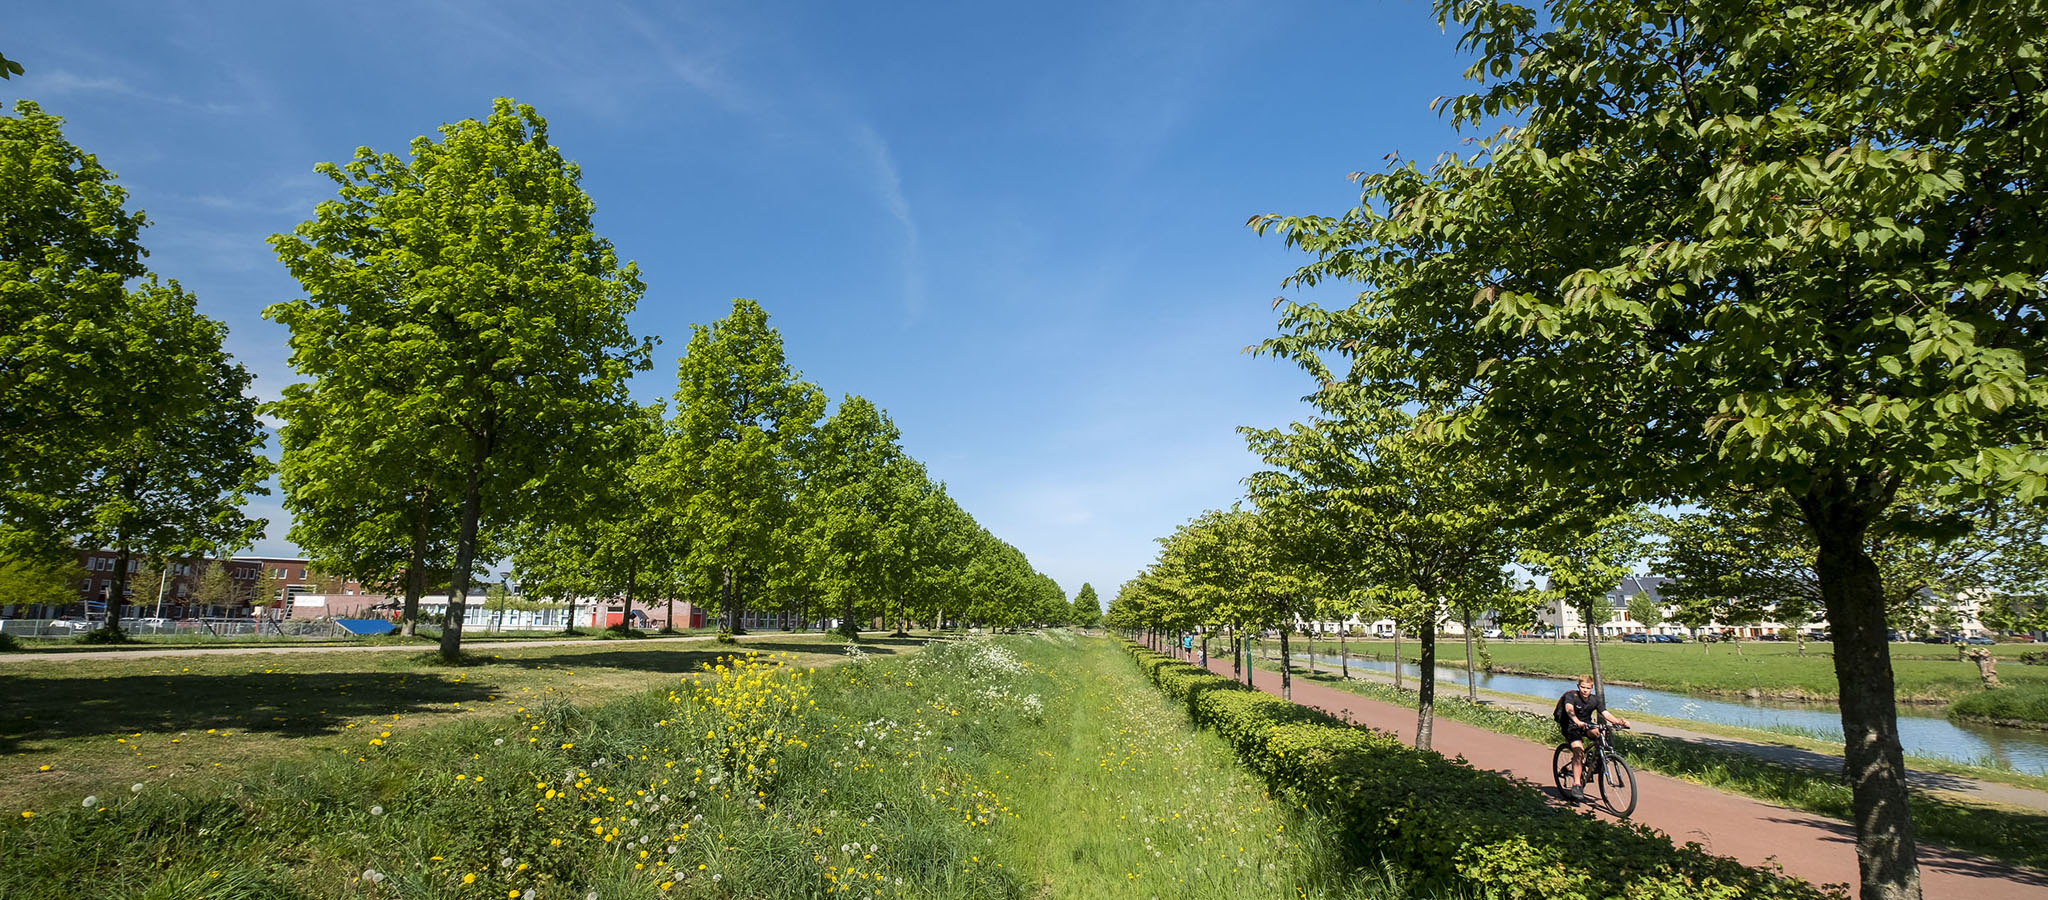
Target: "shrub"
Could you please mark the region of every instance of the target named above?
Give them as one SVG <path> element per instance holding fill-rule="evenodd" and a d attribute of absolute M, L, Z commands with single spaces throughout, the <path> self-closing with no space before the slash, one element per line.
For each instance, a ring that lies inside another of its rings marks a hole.
<path fill-rule="evenodd" d="M 1695 843 L 1675 847 L 1669 838 L 1642 826 L 1606 822 L 1551 806 L 1529 786 L 1432 753 L 1411 750 L 1392 734 L 1350 725 L 1321 712 L 1258 692 L 1184 662 L 1129 645 L 1145 674 L 1170 696 L 1183 701 L 1196 724 L 1213 730 L 1235 749 L 1241 761 L 1280 794 L 1331 822 L 1348 865 L 1358 868 L 1390 865 L 1424 893 L 1540 900 L 1689 897 L 1818 898 L 1840 895 L 1779 873 L 1708 854 Z"/>
<path fill-rule="evenodd" d="M 0 652 L 15 652 L 22 649 L 19 643 L 15 640 L 13 636 L 4 633 L 0 633 Z"/>
<path fill-rule="evenodd" d="M 2023 664 L 2032 665 L 2048 665 L 2048 651 L 2033 651 L 2021 653 L 2018 658 Z"/>

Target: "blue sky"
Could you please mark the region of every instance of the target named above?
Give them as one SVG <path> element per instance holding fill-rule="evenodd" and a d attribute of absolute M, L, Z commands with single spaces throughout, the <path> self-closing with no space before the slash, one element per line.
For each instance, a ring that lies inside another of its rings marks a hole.
<path fill-rule="evenodd" d="M 231 326 L 230 350 L 253 371 L 264 400 L 292 381 L 283 328 L 260 318 L 263 306 L 299 293 L 263 240 L 304 220 L 334 189 L 312 166 L 347 159 L 359 145 L 397 153 L 444 122 L 485 115 L 497 95 L 533 105 L 549 120 L 552 140 L 581 165 L 600 233 L 641 266 L 648 289 L 632 325 L 664 341 L 634 391 L 644 401 L 668 397 L 691 324 L 718 319 L 740 295 L 760 300 L 784 336 L 790 360 L 832 397 L 860 393 L 888 410 L 907 446 L 975 517 L 1072 592 L 1091 581 L 1105 597 L 1152 559 L 1155 539 L 1200 511 L 1232 503 L 1255 464 L 1234 428 L 1294 420 L 1309 383 L 1293 366 L 1241 352 L 1274 331 L 1273 298 L 1300 257 L 1244 227 L 1254 213 L 1337 214 L 1357 200 L 1348 172 L 1379 169 L 1390 151 L 1428 161 L 1459 138 L 1427 105 L 1464 87 L 1461 59 L 1424 2 L 821 3 L 817 2 L 558 4 L 426 0 L 402 3 L 29 3 L 10 11 L 0 50 L 29 71 L 0 85 L 0 99 L 31 98 L 67 120 L 67 136 L 115 171 L 154 225 L 143 234 L 153 268 L 198 294 L 202 310 Z M 273 523 L 255 553 L 292 553 L 275 495 L 253 505 Z"/>

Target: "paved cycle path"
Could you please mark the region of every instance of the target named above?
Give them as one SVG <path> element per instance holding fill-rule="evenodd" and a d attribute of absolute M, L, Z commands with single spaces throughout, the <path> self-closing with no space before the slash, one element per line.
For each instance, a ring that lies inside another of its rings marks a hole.
<path fill-rule="evenodd" d="M 1680 843 L 1697 842 L 1709 851 L 1754 865 L 1778 862 L 1787 873 L 1817 883 L 1845 883 L 1853 887 L 1858 880 L 1853 831 L 1849 824 L 1657 774 L 1638 773 L 1640 800 L 1630 821 L 1657 829 Z M 2048 875 L 1922 843 L 1919 847 L 1924 896 L 1930 899 L 2005 900 L 2009 898 L 2048 898 Z M 1481 729 L 1439 717 L 1433 725 L 1433 750 L 1445 756 L 1461 757 L 1477 768 L 1532 783 L 1555 802 L 1563 804 L 1548 770 L 1553 746 Z M 1299 679 L 1292 688 L 1294 702 L 1393 733 L 1412 746 L 1416 712 Z M 1255 687 L 1270 694 L 1279 694 L 1279 673 L 1262 671 L 1255 675 Z M 1209 670 L 1230 678 L 1229 659 L 1210 659 Z"/>

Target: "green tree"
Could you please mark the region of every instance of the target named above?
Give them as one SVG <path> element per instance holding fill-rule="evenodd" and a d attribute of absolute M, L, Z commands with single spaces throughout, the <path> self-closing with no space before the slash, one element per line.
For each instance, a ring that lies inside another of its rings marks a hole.
<path fill-rule="evenodd" d="M 370 399 L 347 410 L 365 423 L 349 432 L 408 433 L 421 438 L 410 448 L 411 466 L 378 467 L 381 488 L 392 498 L 418 496 L 455 516 L 449 614 L 440 642 L 443 656 L 459 655 L 463 610 L 478 554 L 480 530 L 547 516 L 548 506 L 529 502 L 591 475 L 584 462 L 603 453 L 609 430 L 631 413 L 624 388 L 630 373 L 647 367 L 650 345 L 631 336 L 625 321 L 643 290 L 635 265 L 620 263 L 612 247 L 591 229 L 594 204 L 579 186 L 580 172 L 548 139 L 546 123 L 534 109 L 500 98 L 485 121 L 463 120 L 412 142 L 410 160 L 362 148 L 347 165 L 321 165 L 340 193 L 291 234 L 272 237 L 272 244 L 309 297 L 272 306 L 266 314 L 292 327 L 293 366 L 335 395 L 351 392 Z"/>
<path fill-rule="evenodd" d="M 21 64 L 17 61 L 9 59 L 3 55 L 0 55 L 0 79 L 8 79 L 14 76 L 23 74 L 24 70 Z"/>
<path fill-rule="evenodd" d="M 1091 627 L 1101 620 L 1103 612 L 1098 595 L 1092 584 L 1085 582 L 1072 600 L 1073 612 L 1073 624 L 1082 627 Z"/>
<path fill-rule="evenodd" d="M 75 602 L 79 594 L 74 578 L 75 562 L 56 561 L 34 556 L 9 556 L 0 559 L 0 607 L 31 605 L 59 606 Z"/>
<path fill-rule="evenodd" d="M 139 237 L 146 216 L 123 209 L 126 193 L 97 159 L 64 139 L 59 119 L 22 100 L 12 116 L 0 115 L 0 233 L 0 486 L 0 536 L 15 550 L 53 558 L 63 555 L 74 529 L 79 487 L 91 476 L 96 452 L 129 436 L 138 422 L 151 418 L 159 397 L 148 385 L 135 383 L 128 352 L 134 337 L 120 325 L 132 298 L 124 285 L 147 274 Z"/>
<path fill-rule="evenodd" d="M 236 604 L 235 589 L 231 576 L 219 560 L 208 560 L 200 571 L 192 598 L 193 603 L 214 606 L 230 606 Z"/>
<path fill-rule="evenodd" d="M 1344 555 L 1357 567 L 1356 583 L 1366 585 L 1369 598 L 1400 627 L 1414 628 L 1421 638 L 1416 747 L 1427 749 L 1431 742 L 1435 696 L 1436 636 L 1447 607 L 1482 608 L 1500 598 L 1504 571 L 1520 538 L 1515 486 L 1500 465 L 1443 439 L 1434 425 L 1401 410 L 1362 402 L 1360 395 L 1323 391 L 1311 398 L 1327 417 L 1281 430 L 1244 429 L 1252 448 L 1285 486 L 1265 487 L 1262 492 L 1314 495 L 1314 506 L 1331 517 L 1330 527 L 1345 537 Z M 1300 362 L 1316 377 L 1327 375 L 1311 357 Z"/>
<path fill-rule="evenodd" d="M 2004 485 L 2026 500 L 2048 488 L 2037 437 L 2048 396 L 2040 316 L 2048 249 L 2032 200 L 2043 176 L 2035 87 L 2048 78 L 2048 21 L 2037 5 L 1883 0 L 1857 4 L 1712 6 L 1665 0 L 1551 1 L 1540 11 L 1505 2 L 1439 2 L 1438 14 L 1476 57 L 1468 73 L 1485 85 L 1447 103 L 1453 121 L 1490 130 L 1471 152 L 1364 178 L 1364 203 L 1343 218 L 1263 219 L 1318 257 L 1297 280 L 1348 279 L 1370 286 L 1357 306 L 1341 313 L 1292 309 L 1287 320 L 1310 345 L 1354 360 L 1351 382 L 1390 389 L 1406 401 L 1459 406 L 1452 431 L 1540 464 L 1562 484 L 1614 487 L 1635 500 L 1686 501 L 1728 484 L 1786 495 L 1819 544 L 1816 571 L 1835 645 L 1863 898 L 1893 900 L 1920 896 L 1886 639 L 1886 590 L 1868 543 L 1902 485 Z"/>
<path fill-rule="evenodd" d="M 907 554 L 908 516 L 913 510 L 916 497 L 905 492 L 927 483 L 921 468 L 902 452 L 899 431 L 886 414 L 864 398 L 849 394 L 819 429 L 807 456 L 809 470 L 803 481 L 811 565 L 823 574 L 825 593 L 839 604 L 842 634 L 857 638 L 856 620 L 872 618 L 906 588 L 899 560 Z"/>
<path fill-rule="evenodd" d="M 797 512 L 794 501 L 799 462 L 825 405 L 821 391 L 802 380 L 785 359 L 780 333 L 768 326 L 768 314 L 753 300 L 737 299 L 729 316 L 708 327 L 698 325 L 679 364 L 674 420 L 663 463 L 665 502 L 675 504 L 691 544 L 690 565 L 715 576 L 719 607 L 732 631 L 739 632 L 746 583 L 762 579 Z"/>
<path fill-rule="evenodd" d="M 1652 630 L 1662 625 L 1664 621 L 1662 608 L 1660 604 L 1646 592 L 1638 592 L 1627 599 L 1627 612 L 1629 618 Z"/>
<path fill-rule="evenodd" d="M 273 468 L 260 454 L 265 432 L 257 418 L 258 402 L 247 393 L 252 376 L 229 358 L 223 346 L 228 329 L 198 313 L 195 300 L 174 282 L 160 285 L 152 278 L 130 293 L 128 306 L 115 317 L 116 326 L 133 344 L 123 354 L 126 383 L 152 385 L 152 416 L 92 451 L 94 468 L 73 500 L 76 541 L 85 546 L 110 546 L 116 553 L 116 566 L 108 602 L 106 632 L 119 634 L 120 606 L 127 598 L 130 559 L 144 559 L 154 567 L 170 556 L 192 555 L 210 548 L 242 548 L 261 534 L 265 521 L 247 517 L 242 510 L 248 496 L 269 492 L 261 483 Z"/>

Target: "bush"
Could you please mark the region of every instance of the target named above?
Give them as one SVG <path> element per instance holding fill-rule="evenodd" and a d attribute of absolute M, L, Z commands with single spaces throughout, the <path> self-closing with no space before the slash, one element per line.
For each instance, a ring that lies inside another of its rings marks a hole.
<path fill-rule="evenodd" d="M 729 631 L 721 630 L 715 637 L 716 642 L 723 644 L 736 644 L 737 640 L 733 633 Z"/>
<path fill-rule="evenodd" d="M 598 639 L 603 640 L 630 639 L 638 639 L 647 637 L 647 633 L 624 624 L 607 626 L 603 631 L 598 634 Z"/>
<path fill-rule="evenodd" d="M 19 643 L 10 635 L 4 633 L 0 633 L 0 652 L 15 652 L 22 649 Z"/>
<path fill-rule="evenodd" d="M 1235 749 L 1241 761 L 1279 793 L 1332 822 L 1347 864 L 1359 869 L 1388 865 L 1405 876 L 1418 893 L 1542 900 L 1662 897 L 1820 898 L 1840 895 L 1787 876 L 1705 853 L 1697 844 L 1674 846 L 1669 838 L 1641 826 L 1611 823 L 1554 807 L 1528 786 L 1432 753 L 1411 750 L 1392 734 L 1349 725 L 1323 713 L 1257 691 L 1179 660 L 1132 645 L 1128 647 L 1150 679 L 1186 705 L 1196 725 L 1212 729 Z"/>
<path fill-rule="evenodd" d="M 78 643 L 94 645 L 115 645 L 131 643 L 132 641 L 125 633 L 112 626 L 107 626 L 86 632 L 78 638 Z"/>
<path fill-rule="evenodd" d="M 2002 687 L 1967 695 L 1950 706 L 1948 714 L 1951 718 L 2015 723 L 2036 727 L 2048 728 L 2048 686 L 2036 685 Z"/>
<path fill-rule="evenodd" d="M 2032 665 L 2048 665 L 2048 651 L 2033 651 L 2021 653 L 2018 658 L 2023 664 Z"/>

